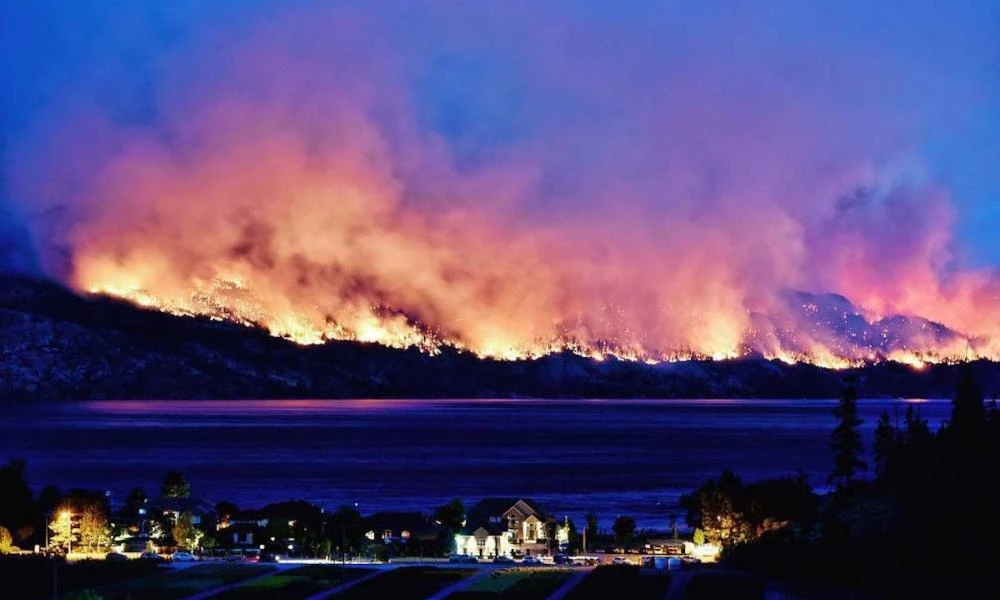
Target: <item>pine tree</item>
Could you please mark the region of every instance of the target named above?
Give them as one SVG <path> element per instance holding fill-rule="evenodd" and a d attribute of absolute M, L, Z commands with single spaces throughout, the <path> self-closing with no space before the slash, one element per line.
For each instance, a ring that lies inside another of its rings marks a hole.
<path fill-rule="evenodd" d="M 852 377 L 846 381 L 841 397 L 833 412 L 838 422 L 831 436 L 831 447 L 834 465 L 829 479 L 831 483 L 836 483 L 838 487 L 846 487 L 851 483 L 856 472 L 866 470 L 867 466 L 860 458 L 864 450 L 859 428 L 862 422 L 857 412 L 857 395 L 855 382 Z"/>
<path fill-rule="evenodd" d="M 956 395 L 952 402 L 952 414 L 949 426 L 957 435 L 972 436 L 977 436 L 981 433 L 986 421 L 986 408 L 983 393 L 971 371 L 966 369 L 957 387 Z"/>
<path fill-rule="evenodd" d="M 880 417 L 874 433 L 873 450 L 873 460 L 876 477 L 881 480 L 886 478 L 892 458 L 898 442 L 898 434 L 890 419 L 888 411 L 883 411 Z"/>

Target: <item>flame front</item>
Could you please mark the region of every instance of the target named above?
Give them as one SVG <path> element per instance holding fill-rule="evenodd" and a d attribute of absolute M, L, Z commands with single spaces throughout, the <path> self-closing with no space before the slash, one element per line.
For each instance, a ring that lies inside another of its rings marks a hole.
<path fill-rule="evenodd" d="M 203 315 L 262 328 L 305 345 L 345 339 L 435 353 L 448 346 L 499 359 L 524 359 L 561 351 L 653 363 L 694 358 L 727 359 L 750 355 L 841 368 L 867 361 L 894 360 L 911 365 L 1000 355 L 1000 281 L 992 271 L 962 270 L 953 261 L 953 204 L 942 189 L 892 164 L 899 140 L 907 137 L 882 79 L 869 80 L 879 61 L 848 61 L 837 69 L 808 53 L 782 70 L 787 48 L 743 48 L 739 62 L 719 39 L 755 39 L 730 35 L 728 20 L 678 52 L 650 52 L 658 44 L 685 38 L 659 30 L 684 19 L 655 19 L 613 43 L 591 20 L 538 6 L 527 14 L 510 7 L 504 36 L 489 35 L 495 22 L 431 7 L 428 20 L 441 25 L 438 47 L 376 8 L 280 5 L 262 18 L 213 25 L 200 43 L 172 45 L 142 85 L 141 109 L 102 112 L 105 87 L 83 108 L 68 94 L 64 118 L 39 130 L 38 143 L 13 172 L 12 189 L 32 205 L 34 240 L 48 269 L 79 289 L 182 315 Z M 504 46 L 498 66 L 467 46 L 480 37 Z M 832 89 L 781 73 L 827 72 L 837 80 Z M 836 297 L 797 295 L 796 290 L 840 293 L 858 306 Z M 620 62 L 595 51 L 617 47 Z"/>

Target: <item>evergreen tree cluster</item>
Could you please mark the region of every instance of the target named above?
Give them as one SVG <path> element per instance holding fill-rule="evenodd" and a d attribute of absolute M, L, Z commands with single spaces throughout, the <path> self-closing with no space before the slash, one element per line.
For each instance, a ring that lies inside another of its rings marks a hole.
<path fill-rule="evenodd" d="M 837 420 L 830 439 L 833 462 L 830 480 L 837 488 L 822 499 L 815 518 L 778 530 L 772 530 L 731 548 L 726 557 L 732 566 L 752 570 L 774 578 L 830 587 L 842 587 L 883 597 L 1000 597 L 1000 576 L 995 568 L 1000 558 L 996 540 L 1000 538 L 1000 520 L 995 516 L 1000 502 L 1000 414 L 994 403 L 986 403 L 983 392 L 970 372 L 965 373 L 956 387 L 950 419 L 935 431 L 921 415 L 917 404 L 911 404 L 901 413 L 882 412 L 876 425 L 871 454 L 873 479 L 859 478 L 865 467 L 853 383 L 849 381 L 834 413 Z"/>

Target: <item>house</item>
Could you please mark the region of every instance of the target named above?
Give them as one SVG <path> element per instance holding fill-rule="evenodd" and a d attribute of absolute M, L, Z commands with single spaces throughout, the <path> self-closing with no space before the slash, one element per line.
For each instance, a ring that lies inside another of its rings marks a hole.
<path fill-rule="evenodd" d="M 220 517 L 215 531 L 210 534 L 215 540 L 214 548 L 210 550 L 211 555 L 224 557 L 243 556 L 259 552 L 261 546 L 268 539 L 267 530 L 270 520 L 268 516 L 257 510 L 244 510 Z"/>
<path fill-rule="evenodd" d="M 217 526 L 217 530 L 221 530 L 234 526 L 241 526 L 254 527 L 262 529 L 269 525 L 270 519 L 260 511 L 256 510 L 242 510 L 221 519 Z"/>
<path fill-rule="evenodd" d="M 183 513 L 191 513 L 194 526 L 206 530 L 216 528 L 217 516 L 215 507 L 207 501 L 196 498 L 174 497 L 162 497 L 147 502 L 140 513 L 147 515 L 161 514 L 167 517 L 171 523 L 175 523 L 179 515 Z"/>
<path fill-rule="evenodd" d="M 406 544 L 413 540 L 434 541 L 440 534 L 441 528 L 433 523 L 425 516 L 417 512 L 379 512 L 365 518 L 365 537 L 370 541 L 385 544 Z"/>
<path fill-rule="evenodd" d="M 269 519 L 259 511 L 251 510 L 243 510 L 230 515 L 221 516 L 216 526 L 216 531 L 213 535 L 219 548 L 233 548 L 256 547 L 264 537 L 264 531 L 269 523 Z"/>
<path fill-rule="evenodd" d="M 517 558 L 528 555 L 549 555 L 551 546 L 561 547 L 568 542 L 568 526 L 559 523 L 536 502 L 528 499 L 510 498 L 489 498 L 478 502 L 468 513 L 463 527 L 455 537 L 456 552 L 481 558 L 504 556 Z M 549 533 L 554 528 L 554 539 L 549 539 Z"/>

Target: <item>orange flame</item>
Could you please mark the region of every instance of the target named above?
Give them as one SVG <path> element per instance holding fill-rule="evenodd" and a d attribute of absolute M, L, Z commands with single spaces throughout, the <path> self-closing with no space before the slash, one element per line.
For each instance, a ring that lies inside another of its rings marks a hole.
<path fill-rule="evenodd" d="M 398 39 L 364 16 L 289 11 L 225 33 L 169 63 L 156 90 L 155 122 L 126 126 L 87 115 L 19 174 L 17 192 L 40 206 L 69 207 L 67 222 L 45 223 L 55 271 L 69 250 L 73 286 L 179 315 L 200 315 L 256 326 L 304 345 L 345 339 L 435 353 L 448 346 L 499 359 L 525 359 L 565 350 L 600 360 L 614 358 L 652 363 L 760 355 L 790 363 L 805 362 L 837 369 L 887 358 L 919 368 L 928 363 L 1000 356 L 1000 279 L 988 272 L 945 272 L 951 243 L 949 202 L 922 188 L 908 196 L 867 165 L 901 137 L 891 130 L 875 139 L 870 127 L 881 122 L 850 102 L 865 87 L 853 85 L 845 103 L 773 76 L 783 69 L 744 72 L 769 60 L 748 60 L 726 68 L 729 58 L 690 65 L 658 64 L 643 42 L 621 56 L 643 57 L 627 70 L 593 50 L 608 46 L 560 13 L 552 20 L 581 34 L 551 38 L 546 27 L 529 27 L 506 38 L 553 53 L 580 37 L 574 49 L 533 62 L 524 77 L 562 99 L 583 94 L 594 107 L 527 138 L 465 163 L 442 135 L 422 124 L 408 83 L 421 74 L 390 40 Z M 867 312 L 829 317 L 816 305 L 790 308 L 785 292 L 800 289 L 843 292 Z M 891 326 L 873 315 L 922 315 L 957 332 L 943 335 L 927 324 L 894 340 Z M 878 340 L 835 333 L 859 318 L 883 328 Z M 735 89 L 753 95 L 745 105 L 733 99 Z"/>

